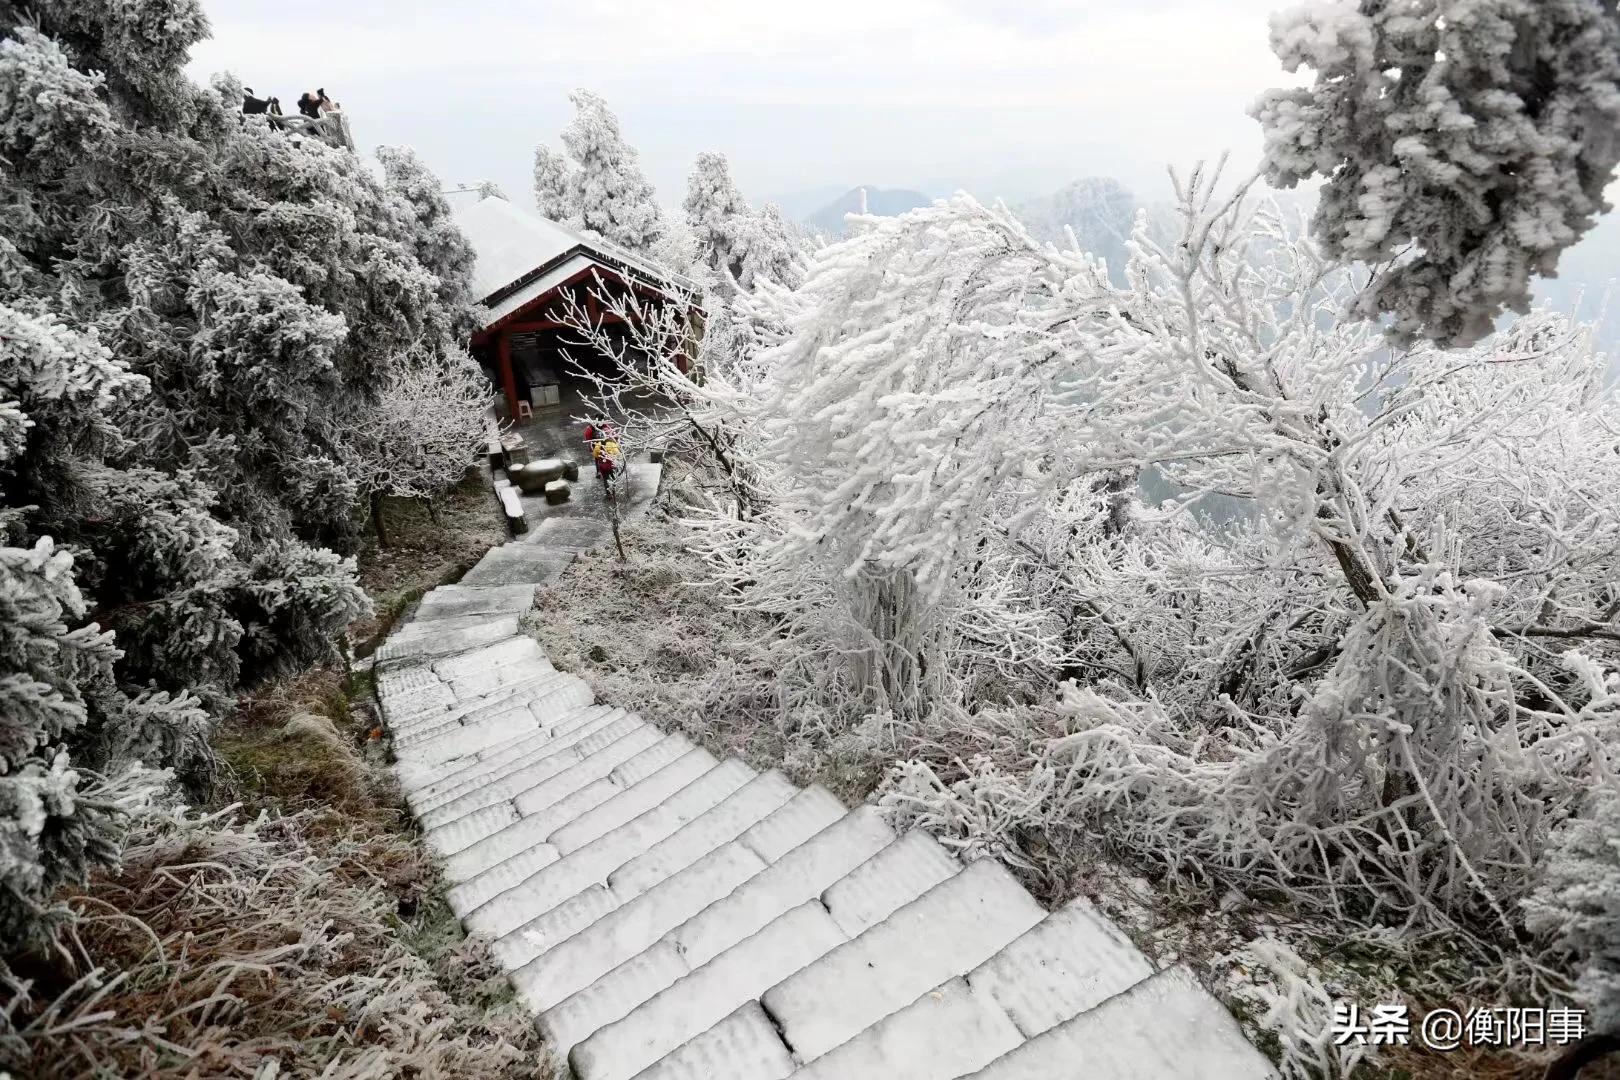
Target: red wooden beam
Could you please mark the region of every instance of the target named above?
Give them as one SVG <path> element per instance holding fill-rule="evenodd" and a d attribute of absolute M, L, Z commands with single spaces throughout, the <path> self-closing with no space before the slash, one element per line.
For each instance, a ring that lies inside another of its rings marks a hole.
<path fill-rule="evenodd" d="M 514 373 L 512 364 L 510 334 L 502 330 L 498 336 L 498 365 L 508 406 L 508 419 L 515 425 L 518 421 L 517 396 Z"/>

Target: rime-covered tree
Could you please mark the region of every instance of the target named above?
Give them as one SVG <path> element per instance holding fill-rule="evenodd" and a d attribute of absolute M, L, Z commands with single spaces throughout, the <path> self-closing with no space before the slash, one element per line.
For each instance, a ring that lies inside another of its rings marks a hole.
<path fill-rule="evenodd" d="M 1282 187 L 1319 174 L 1326 178 L 1315 217 L 1315 233 L 1329 255 L 1370 263 L 1375 277 L 1354 303 L 1363 316 L 1391 315 L 1397 335 L 1466 344 L 1485 336 L 1503 310 L 1526 311 L 1532 277 L 1553 275 L 1560 254 L 1592 227 L 1620 157 L 1620 18 L 1613 0 L 1422 0 L 1394 5 L 1379 0 L 1315 0 L 1280 13 L 1272 19 L 1272 46 L 1289 71 L 1306 67 L 1317 73 L 1313 87 L 1266 92 L 1251 110 L 1265 129 L 1267 174 Z"/>
<path fill-rule="evenodd" d="M 704 152 L 699 154 L 689 178 L 687 195 L 683 203 L 687 224 L 692 231 L 700 259 L 716 277 L 717 284 L 723 288 L 740 283 L 744 272 L 744 259 L 749 248 L 748 228 L 751 210 L 732 180 L 726 158 L 718 153 Z"/>
<path fill-rule="evenodd" d="M 560 223 L 574 225 L 581 224 L 570 186 L 571 165 L 562 154 L 541 143 L 535 150 L 533 172 L 536 203 L 542 215 Z"/>
<path fill-rule="evenodd" d="M 1104 259 L 1115 283 L 1124 283 L 1123 275 L 1136 207 L 1134 196 L 1118 181 L 1108 177 L 1091 177 L 1076 181 L 1048 196 L 1026 202 L 1014 208 L 1015 213 L 1037 239 L 1064 247 L 1069 246 L 1070 233 L 1081 250 Z"/>
<path fill-rule="evenodd" d="M 404 357 L 426 357 L 438 371 L 466 371 L 454 330 L 464 311 L 466 254 L 425 171 L 403 155 L 392 156 L 393 189 L 377 181 L 353 155 L 312 140 L 295 140 L 240 112 L 241 90 L 227 77 L 205 90 L 185 79 L 180 67 L 207 24 L 190 0 L 150 4 L 42 0 L 24 10 L 0 4 L 0 348 L 0 500 L 9 598 L 0 602 L 0 639 L 16 644 L 0 672 L 38 732 L 17 734 L 16 776 L 56 776 L 45 820 L 13 787 L 4 824 L 19 903 L 81 872 L 92 851 L 46 820 L 70 814 L 72 783 L 114 784 L 124 763 L 137 761 L 205 781 L 209 767 L 204 706 L 222 707 L 239 684 L 333 655 L 334 636 L 366 606 L 345 553 L 356 545 L 366 457 L 380 448 L 354 424 L 399 380 Z M 424 448 L 407 426 L 379 451 L 407 461 Z"/>
<path fill-rule="evenodd" d="M 641 171 L 636 150 L 625 141 L 617 119 L 600 96 L 582 89 L 570 95 L 577 114 L 560 136 L 566 159 L 544 146 L 537 147 L 535 161 L 535 194 L 542 213 L 567 225 L 588 230 L 632 251 L 645 253 L 654 247 L 666 229 L 653 187 Z"/>
<path fill-rule="evenodd" d="M 90 606 L 75 580 L 75 555 L 46 536 L 31 538 L 30 517 L 37 507 L 14 504 L 17 492 L 59 485 L 94 498 L 100 453 L 118 441 L 103 415 L 120 397 L 144 394 L 145 381 L 129 372 L 91 335 L 76 332 L 40 308 L 30 311 L 0 302 L 0 548 L 0 942 L 14 942 L 43 931 L 39 907 L 59 883 L 82 880 L 89 868 L 115 859 L 118 818 L 123 801 L 138 794 L 143 782 L 118 779 L 133 763 L 176 767 L 194 780 L 208 772 L 207 717 L 187 695 L 120 691 L 113 668 L 120 655 L 111 634 L 86 619 Z M 178 561 L 198 535 L 177 528 L 165 538 Z"/>

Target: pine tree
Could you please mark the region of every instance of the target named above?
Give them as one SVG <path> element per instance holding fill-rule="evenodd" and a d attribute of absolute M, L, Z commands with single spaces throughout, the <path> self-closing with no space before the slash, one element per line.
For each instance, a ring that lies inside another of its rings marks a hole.
<path fill-rule="evenodd" d="M 652 185 L 641 172 L 636 151 L 624 139 L 617 119 L 600 96 L 581 88 L 570 95 L 577 114 L 560 136 L 567 159 L 540 145 L 535 155 L 535 192 L 542 214 L 562 223 L 594 233 L 633 252 L 646 253 L 653 249 L 666 230 Z"/>
<path fill-rule="evenodd" d="M 699 258 L 715 276 L 717 286 L 724 291 L 740 284 L 744 273 L 744 258 L 750 246 L 749 227 L 750 209 L 732 181 L 726 158 L 719 153 L 705 152 L 699 154 L 688 182 L 688 191 L 683 204 L 687 224 L 692 232 Z"/>
<path fill-rule="evenodd" d="M 24 12 L 0 2 L 0 429 L 0 865 L 0 937 L 15 939 L 49 889 L 111 855 L 126 769 L 136 760 L 202 786 L 213 768 L 206 730 L 239 685 L 333 656 L 335 636 L 368 605 L 354 578 L 361 503 L 377 479 L 366 463 L 381 456 L 432 464 L 424 484 L 459 477 L 478 388 L 462 345 L 471 257 L 431 176 L 408 151 L 385 151 L 385 185 L 351 153 L 287 135 L 240 111 L 240 85 L 226 75 L 205 90 L 185 79 L 180 67 L 207 24 L 193 1 L 42 0 Z M 384 442 L 357 423 L 399 386 L 443 387 L 449 374 L 460 397 L 431 433 L 398 425 Z"/>

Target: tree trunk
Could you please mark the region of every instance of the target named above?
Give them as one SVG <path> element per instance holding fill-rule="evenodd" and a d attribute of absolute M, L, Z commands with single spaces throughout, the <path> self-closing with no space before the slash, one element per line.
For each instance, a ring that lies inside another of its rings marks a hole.
<path fill-rule="evenodd" d="M 434 526 L 438 527 L 441 523 L 435 501 L 431 496 L 426 498 L 426 504 L 430 520 Z"/>
<path fill-rule="evenodd" d="M 388 541 L 385 529 L 382 505 L 382 495 L 378 493 L 373 493 L 370 498 L 371 516 L 379 547 L 388 547 Z"/>

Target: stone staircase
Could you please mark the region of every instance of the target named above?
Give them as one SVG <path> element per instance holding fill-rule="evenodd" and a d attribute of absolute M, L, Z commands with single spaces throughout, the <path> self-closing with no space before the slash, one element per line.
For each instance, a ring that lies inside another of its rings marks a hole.
<path fill-rule="evenodd" d="M 405 791 L 429 844 L 444 860 L 450 904 L 470 932 L 484 933 L 546 1036 L 580 1080 L 771 1080 L 782 1078 L 1181 1080 L 1256 1080 L 1277 1075 L 1223 1007 L 1180 967 L 1160 971 L 1084 899 L 1047 914 L 995 860 L 963 865 L 925 832 L 895 833 L 870 805 L 849 809 L 820 786 L 799 789 L 779 773 L 723 760 L 632 713 L 598 702 L 583 679 L 555 670 L 535 642 L 517 630 L 537 585 L 562 572 L 579 551 L 605 540 L 605 526 L 582 518 L 547 519 L 522 541 L 493 550 L 459 584 L 437 588 L 377 653 L 378 690 Z"/>

